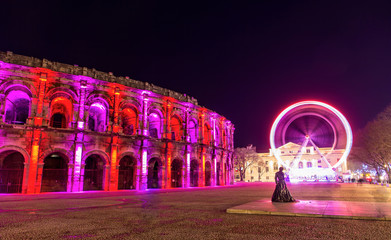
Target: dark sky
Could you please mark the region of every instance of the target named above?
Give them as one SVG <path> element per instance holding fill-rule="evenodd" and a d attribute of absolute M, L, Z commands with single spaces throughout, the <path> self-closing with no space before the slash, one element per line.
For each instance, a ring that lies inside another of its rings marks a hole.
<path fill-rule="evenodd" d="M 335 107 L 343 113 L 351 124 L 354 131 L 362 127 L 391 102 L 391 3 L 387 1 L 270 1 L 155 1 L 141 1 L 53 1 L 46 3 L 35 1 L 2 1 L 0 13 L 0 50 L 71 64 L 75 64 L 151 83 L 193 96 L 204 106 L 223 115 L 235 124 L 235 146 L 239 148 L 253 143 L 259 151 L 268 149 L 269 129 L 279 112 L 296 101 L 312 99 L 323 101 Z"/>

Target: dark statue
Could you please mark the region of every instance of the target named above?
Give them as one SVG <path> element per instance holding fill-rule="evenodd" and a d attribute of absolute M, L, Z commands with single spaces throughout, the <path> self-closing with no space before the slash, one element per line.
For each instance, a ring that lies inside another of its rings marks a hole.
<path fill-rule="evenodd" d="M 287 188 L 285 180 L 283 171 L 283 167 L 280 167 L 278 172 L 276 172 L 275 177 L 276 187 L 273 194 L 272 198 L 272 202 L 294 202 L 296 201 L 291 195 L 288 189 Z"/>

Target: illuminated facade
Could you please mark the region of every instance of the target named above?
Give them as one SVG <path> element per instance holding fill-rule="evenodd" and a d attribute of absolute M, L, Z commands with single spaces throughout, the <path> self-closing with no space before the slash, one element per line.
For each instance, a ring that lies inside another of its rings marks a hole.
<path fill-rule="evenodd" d="M 53 62 L 14 54 L 10 52 L 0 52 L 0 193 L 34 193 L 60 191 L 73 192 L 97 190 L 112 191 L 127 189 L 143 190 L 153 188 L 181 188 L 226 185 L 233 184 L 233 124 L 222 116 L 199 105 L 196 99 L 155 85 L 86 68 Z"/>
<path fill-rule="evenodd" d="M 331 154 L 326 154 L 330 152 L 330 148 L 320 148 L 321 155 L 316 151 L 313 146 L 309 146 L 305 147 L 300 160 L 295 162 L 298 154 L 302 147 L 301 145 L 290 142 L 276 149 L 279 151 L 279 155 L 286 166 L 292 166 L 286 172 L 290 178 L 294 178 L 297 181 L 335 181 L 337 176 L 341 176 L 348 171 L 346 161 L 333 171 L 329 171 L 328 165 L 323 161 L 322 157 L 327 155 L 327 160 L 331 165 L 335 165 L 339 161 L 345 150 L 343 149 L 334 149 Z M 256 163 L 246 170 L 246 174 L 245 181 L 248 182 L 260 181 L 265 182 L 274 182 L 274 175 L 282 165 L 278 161 L 272 153 L 271 148 L 268 153 L 259 153 L 261 164 Z M 240 177 L 236 174 L 236 180 Z"/>

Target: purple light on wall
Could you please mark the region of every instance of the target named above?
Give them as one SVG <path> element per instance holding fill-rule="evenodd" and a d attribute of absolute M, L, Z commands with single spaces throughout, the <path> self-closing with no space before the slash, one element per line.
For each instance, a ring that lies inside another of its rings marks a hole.
<path fill-rule="evenodd" d="M 74 174 L 73 187 L 72 192 L 76 192 L 81 190 L 80 187 L 81 164 L 82 152 L 82 145 L 77 143 L 75 155 Z"/>
<path fill-rule="evenodd" d="M 186 186 L 188 186 L 189 188 L 190 184 L 190 152 L 187 152 L 186 157 L 186 169 L 187 181 Z M 187 150 L 190 151 L 190 149 Z"/>

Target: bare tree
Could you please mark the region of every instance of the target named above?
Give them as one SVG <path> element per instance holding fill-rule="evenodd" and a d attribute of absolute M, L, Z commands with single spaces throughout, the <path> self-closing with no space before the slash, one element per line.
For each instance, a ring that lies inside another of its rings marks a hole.
<path fill-rule="evenodd" d="M 365 164 L 376 171 L 378 176 L 379 176 L 383 170 L 388 175 L 388 179 L 391 180 L 391 171 L 390 167 L 391 155 L 391 105 L 388 107 L 376 117 L 376 119 L 370 122 L 357 134 L 355 147 L 353 148 L 352 155 L 353 158 Z"/>
<path fill-rule="evenodd" d="M 258 162 L 258 179 L 260 180 L 262 176 L 266 171 L 267 164 L 265 162 L 261 157 L 260 160 Z"/>
<path fill-rule="evenodd" d="M 236 148 L 234 154 L 234 162 L 235 168 L 239 171 L 240 175 L 240 181 L 244 181 L 242 180 L 245 179 L 246 170 L 250 168 L 253 165 L 258 162 L 259 158 L 259 156 L 256 152 L 256 147 L 250 145 L 244 148 Z"/>

